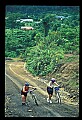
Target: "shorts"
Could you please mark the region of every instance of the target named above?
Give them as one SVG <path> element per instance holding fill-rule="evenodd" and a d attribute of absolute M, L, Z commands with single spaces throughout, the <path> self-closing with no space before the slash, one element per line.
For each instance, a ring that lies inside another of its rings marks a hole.
<path fill-rule="evenodd" d="M 47 90 L 48 94 L 54 95 L 53 94 L 53 88 L 49 87 L 47 87 Z"/>
<path fill-rule="evenodd" d="M 28 93 L 26 93 L 21 90 L 21 95 L 24 95 L 26 98 L 27 94 Z"/>

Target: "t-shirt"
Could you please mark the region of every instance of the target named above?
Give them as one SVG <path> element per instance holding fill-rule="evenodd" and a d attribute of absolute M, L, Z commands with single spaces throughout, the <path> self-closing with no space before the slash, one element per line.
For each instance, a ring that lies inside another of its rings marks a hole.
<path fill-rule="evenodd" d="M 24 93 L 23 89 L 26 91 L 30 90 L 29 89 L 29 87 L 26 87 L 24 85 L 22 90 Z"/>
<path fill-rule="evenodd" d="M 47 86 L 52 88 L 57 86 L 55 83 L 57 82 L 52 83 L 52 81 L 51 81 L 47 84 L 49 85 Z"/>
<path fill-rule="evenodd" d="M 51 81 L 48 83 L 48 87 L 49 87 L 53 88 L 54 86 L 54 85 Z"/>

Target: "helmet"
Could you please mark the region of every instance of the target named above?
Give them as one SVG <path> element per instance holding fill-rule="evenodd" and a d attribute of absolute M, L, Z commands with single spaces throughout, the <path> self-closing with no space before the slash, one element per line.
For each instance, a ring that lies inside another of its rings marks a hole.
<path fill-rule="evenodd" d="M 28 84 L 26 81 L 25 86 L 29 86 L 29 82 Z"/>
<path fill-rule="evenodd" d="M 55 82 L 55 78 L 53 78 L 51 80 L 53 84 Z"/>

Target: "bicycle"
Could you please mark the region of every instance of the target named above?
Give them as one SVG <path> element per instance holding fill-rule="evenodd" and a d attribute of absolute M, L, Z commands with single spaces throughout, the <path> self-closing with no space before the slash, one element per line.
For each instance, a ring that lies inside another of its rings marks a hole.
<path fill-rule="evenodd" d="M 56 87 L 54 87 L 55 91 L 56 97 L 57 102 L 61 104 L 61 99 L 59 91 L 60 86 Z"/>
<path fill-rule="evenodd" d="M 29 91 L 32 97 L 32 98 L 37 106 L 38 106 L 38 104 L 36 96 L 33 91 L 37 89 L 35 88 L 33 88 L 33 89 Z"/>

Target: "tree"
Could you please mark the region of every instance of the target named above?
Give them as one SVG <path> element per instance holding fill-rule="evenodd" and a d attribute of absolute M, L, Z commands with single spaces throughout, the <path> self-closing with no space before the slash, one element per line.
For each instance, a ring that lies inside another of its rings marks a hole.
<path fill-rule="evenodd" d="M 52 14 L 49 14 L 45 15 L 45 16 L 42 21 L 44 28 L 44 35 L 45 37 L 49 34 L 48 33 L 50 26 L 50 22 L 54 20 L 54 15 Z"/>

